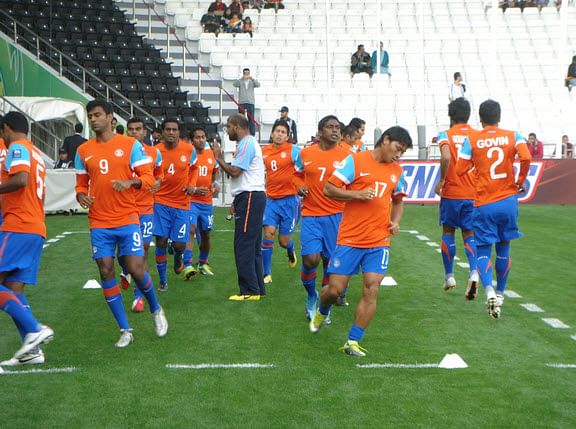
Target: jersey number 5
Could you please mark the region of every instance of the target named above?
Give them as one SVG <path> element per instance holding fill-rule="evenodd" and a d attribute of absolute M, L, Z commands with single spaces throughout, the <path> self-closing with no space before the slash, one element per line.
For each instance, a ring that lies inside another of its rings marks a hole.
<path fill-rule="evenodd" d="M 36 190 L 37 196 L 41 201 L 43 199 L 45 186 L 43 178 L 43 174 L 45 170 L 45 169 L 42 165 L 38 164 L 36 166 L 36 178 L 37 186 Z"/>

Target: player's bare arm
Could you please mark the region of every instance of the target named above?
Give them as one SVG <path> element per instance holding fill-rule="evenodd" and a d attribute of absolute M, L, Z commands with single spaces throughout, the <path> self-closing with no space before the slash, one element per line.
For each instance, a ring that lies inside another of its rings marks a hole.
<path fill-rule="evenodd" d="M 119 192 L 123 192 L 133 187 L 138 189 L 141 188 L 142 184 L 141 180 L 136 178 L 132 179 L 124 180 L 113 180 L 112 183 L 112 187 L 115 191 Z"/>
<path fill-rule="evenodd" d="M 446 176 L 450 165 L 451 159 L 450 149 L 449 149 L 448 145 L 442 145 L 440 151 L 441 149 L 441 154 L 440 171 L 441 177 L 434 190 L 437 195 L 442 196 L 442 189 L 444 185 Z"/>
<path fill-rule="evenodd" d="M 76 198 L 81 207 L 86 209 L 90 208 L 94 201 L 94 198 L 89 196 L 85 193 L 83 192 L 79 192 L 81 193 L 77 193 Z"/>
<path fill-rule="evenodd" d="M 0 194 L 14 192 L 25 187 L 28 183 L 29 177 L 29 173 L 27 172 L 21 171 L 9 177 L 7 181 L 1 184 L 0 185 Z"/>
<path fill-rule="evenodd" d="M 336 200 L 341 201 L 346 201 L 359 200 L 366 201 L 371 200 L 376 196 L 374 188 L 368 188 L 360 190 L 349 190 L 344 188 L 340 188 L 336 186 L 329 182 L 327 182 L 324 188 L 323 192 L 326 197 Z"/>
<path fill-rule="evenodd" d="M 404 206 L 402 198 L 392 198 L 392 206 L 390 219 L 389 230 L 393 235 L 399 233 L 400 229 L 399 225 L 403 214 Z"/>

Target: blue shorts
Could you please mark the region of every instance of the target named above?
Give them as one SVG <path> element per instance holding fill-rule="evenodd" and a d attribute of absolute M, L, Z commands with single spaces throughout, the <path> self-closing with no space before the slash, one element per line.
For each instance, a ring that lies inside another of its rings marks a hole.
<path fill-rule="evenodd" d="M 489 245 L 500 242 L 513 240 L 521 237 L 522 233 L 518 230 L 518 197 L 514 195 L 499 201 L 476 207 L 474 211 L 474 222 L 473 226 L 476 243 L 478 245 Z"/>
<path fill-rule="evenodd" d="M 164 238 L 168 238 L 175 242 L 187 242 L 189 239 L 189 227 L 190 217 L 189 210 L 185 210 L 171 207 L 165 205 L 154 203 L 153 235 Z"/>
<path fill-rule="evenodd" d="M 211 204 L 192 202 L 190 206 L 190 225 L 196 225 L 198 230 L 202 232 L 211 231 L 213 226 L 213 205 Z"/>
<path fill-rule="evenodd" d="M 324 216 L 305 216 L 302 218 L 301 233 L 301 255 L 304 256 L 311 254 L 321 253 L 324 258 L 330 259 L 335 248 L 339 225 L 342 217 L 341 213 Z"/>
<path fill-rule="evenodd" d="M 387 271 L 389 256 L 389 247 L 361 248 L 341 245 L 337 245 L 330 261 L 328 272 L 330 274 L 337 274 L 350 276 L 358 273 L 360 266 L 363 273 L 375 273 L 384 275 Z"/>
<path fill-rule="evenodd" d="M 140 229 L 142 237 L 143 243 L 147 244 L 151 243 L 153 235 L 152 233 L 153 229 L 153 214 L 146 214 L 144 215 L 140 215 Z"/>
<path fill-rule="evenodd" d="M 20 282 L 26 284 L 35 285 L 37 281 L 37 276 L 44 242 L 44 238 L 40 235 L 36 234 L 32 234 L 0 231 L 0 273 L 8 273 L 4 282 Z"/>
<path fill-rule="evenodd" d="M 298 196 L 294 195 L 276 199 L 267 198 L 263 221 L 263 226 L 268 226 L 279 227 L 279 235 L 288 235 L 292 234 L 298 222 L 300 213 L 300 200 Z"/>
<path fill-rule="evenodd" d="M 469 231 L 473 229 L 474 200 L 453 199 L 441 198 L 440 203 L 440 225 L 445 225 L 454 228 L 459 228 L 463 231 Z"/>
<path fill-rule="evenodd" d="M 91 241 L 94 260 L 106 257 L 114 257 L 116 248 L 118 245 L 118 256 L 144 256 L 143 243 L 139 225 L 133 224 L 114 228 L 94 228 L 90 230 Z"/>

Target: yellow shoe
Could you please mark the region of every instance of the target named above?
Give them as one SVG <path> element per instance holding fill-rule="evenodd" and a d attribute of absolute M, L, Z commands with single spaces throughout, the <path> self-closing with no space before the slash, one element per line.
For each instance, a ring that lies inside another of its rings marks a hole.
<path fill-rule="evenodd" d="M 231 295 L 229 298 L 230 301 L 260 301 L 261 299 L 261 295 L 243 295 L 238 294 L 234 295 Z"/>
<path fill-rule="evenodd" d="M 344 351 L 346 354 L 359 357 L 363 357 L 367 355 L 366 354 L 367 350 L 361 347 L 357 341 L 348 340 L 343 347 L 340 348 L 340 350 Z"/>
<path fill-rule="evenodd" d="M 320 329 L 324 323 L 325 320 L 327 316 L 321 314 L 319 310 L 316 310 L 316 313 L 315 313 L 313 318 L 311 319 L 309 324 L 309 328 L 312 333 L 317 333 Z"/>
<path fill-rule="evenodd" d="M 193 265 L 189 265 L 191 266 L 187 266 L 183 269 L 182 273 L 185 280 L 190 280 L 197 272 Z"/>
<path fill-rule="evenodd" d="M 199 264 L 198 269 L 199 272 L 204 275 L 214 276 L 214 274 L 210 266 L 206 263 L 204 264 Z"/>
<path fill-rule="evenodd" d="M 295 253 L 294 253 L 292 258 L 288 257 L 288 264 L 290 268 L 295 268 L 297 264 L 298 260 Z"/>
<path fill-rule="evenodd" d="M 272 283 L 272 276 L 270 275 L 266 275 L 263 280 L 264 284 L 268 284 Z"/>

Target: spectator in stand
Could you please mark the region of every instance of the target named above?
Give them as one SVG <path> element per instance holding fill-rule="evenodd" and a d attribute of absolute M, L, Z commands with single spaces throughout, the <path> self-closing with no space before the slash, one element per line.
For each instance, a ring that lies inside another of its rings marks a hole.
<path fill-rule="evenodd" d="M 253 36 L 253 33 L 255 29 L 255 26 L 254 26 L 250 17 L 246 17 L 243 21 L 242 30 L 244 33 L 248 33 L 252 39 Z"/>
<path fill-rule="evenodd" d="M 81 134 L 83 130 L 83 125 L 80 123 L 76 123 L 74 127 L 75 133 L 74 135 L 69 136 L 64 139 L 62 148 L 67 155 L 66 160 L 72 163 L 71 166 L 73 166 L 75 160 L 76 154 L 78 147 L 86 141 L 86 140 Z"/>
<path fill-rule="evenodd" d="M 72 167 L 73 165 L 73 161 L 69 161 L 67 158 L 67 154 L 65 149 L 60 147 L 59 152 L 59 158 L 54 165 L 54 169 L 67 169 Z"/>
<path fill-rule="evenodd" d="M 232 14 L 237 14 L 239 18 L 241 18 L 244 11 L 243 7 L 240 1 L 241 0 L 233 0 L 231 4 L 230 2 L 229 8 L 230 8 Z"/>
<path fill-rule="evenodd" d="M 464 96 L 466 89 L 465 85 L 463 82 L 462 76 L 460 72 L 454 72 L 454 82 L 450 85 L 449 90 L 449 98 L 450 102 L 456 99 Z"/>
<path fill-rule="evenodd" d="M 576 55 L 572 57 L 572 62 L 569 66 L 568 68 L 567 77 L 565 81 L 565 86 L 568 88 L 569 92 L 572 90 L 572 87 L 576 86 Z"/>
<path fill-rule="evenodd" d="M 209 5 L 208 11 L 212 10 L 213 12 L 214 10 L 215 15 L 221 17 L 223 16 L 226 10 L 227 6 L 221 1 L 223 0 L 215 0 L 214 2 Z"/>
<path fill-rule="evenodd" d="M 370 77 L 372 77 L 373 71 L 371 67 L 371 59 L 370 55 L 365 50 L 364 45 L 360 44 L 357 48 L 357 50 L 351 57 L 351 71 L 352 75 L 359 73 L 368 73 Z"/>
<path fill-rule="evenodd" d="M 255 101 L 254 88 L 260 87 L 260 83 L 250 75 L 250 68 L 244 68 L 242 77 L 233 82 L 233 86 L 239 89 L 238 102 L 238 109 L 241 114 L 247 114 L 248 118 L 250 133 L 251 135 L 255 135 Z"/>
<path fill-rule="evenodd" d="M 532 159 L 542 159 L 544 156 L 544 150 L 543 143 L 537 139 L 536 133 L 530 133 L 528 137 L 527 145 Z"/>
<path fill-rule="evenodd" d="M 161 137 L 162 133 L 160 129 L 159 128 L 155 128 L 152 130 L 151 137 L 152 145 L 154 146 L 160 143 L 161 141 Z"/>
<path fill-rule="evenodd" d="M 384 49 L 384 45 L 381 41 L 379 45 L 380 49 L 380 74 L 388 74 L 389 77 L 391 77 L 391 74 L 389 70 L 389 56 L 388 52 Z M 374 73 L 378 73 L 377 65 L 378 57 L 378 53 L 375 49 L 371 57 L 371 67 Z"/>
<path fill-rule="evenodd" d="M 243 22 L 239 17 L 237 13 L 233 13 L 228 23 L 227 30 L 227 32 L 232 33 L 239 33 L 243 32 L 242 28 Z"/>
<path fill-rule="evenodd" d="M 264 9 L 268 9 L 271 8 L 275 9 L 276 13 L 279 9 L 284 9 L 285 7 L 283 3 L 281 2 L 284 0 L 266 0 L 266 2 L 264 6 Z"/>
<path fill-rule="evenodd" d="M 207 13 L 203 15 L 200 21 L 203 29 L 203 32 L 208 33 L 213 33 L 217 35 L 220 33 L 221 27 L 221 17 L 216 15 L 214 8 L 209 8 Z"/>
<path fill-rule="evenodd" d="M 562 157 L 565 158 L 573 158 L 574 152 L 573 148 L 573 144 L 569 142 L 569 139 L 567 135 L 563 135 L 562 138 Z"/>
<path fill-rule="evenodd" d="M 294 144 L 297 144 L 298 140 L 297 135 L 297 126 L 295 121 L 288 116 L 289 112 L 289 108 L 286 106 L 282 106 L 280 110 L 280 118 L 276 120 L 272 128 L 275 129 L 277 124 L 283 122 L 287 124 L 289 128 L 289 132 L 288 137 L 289 141 Z"/>

